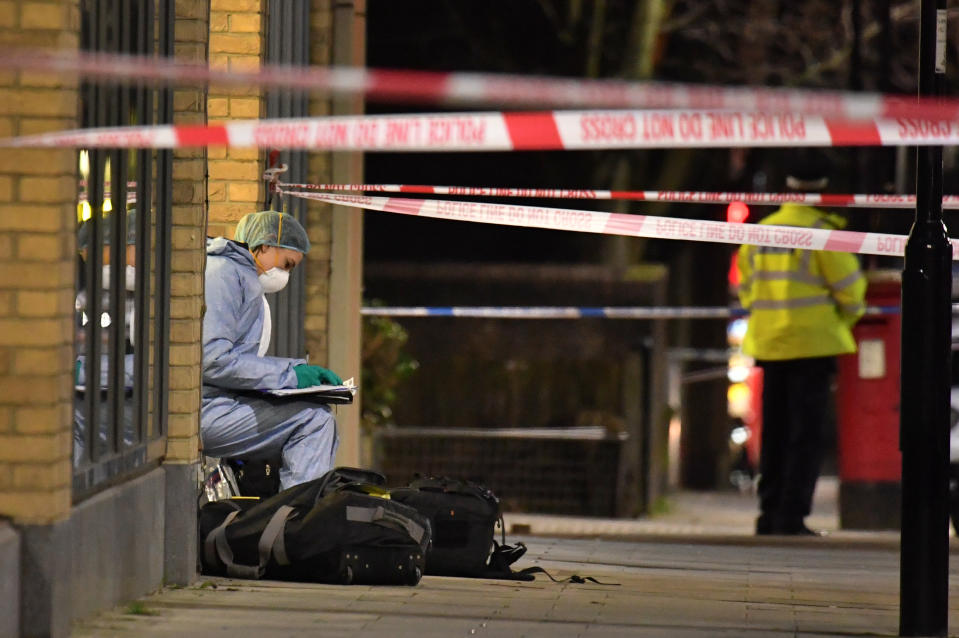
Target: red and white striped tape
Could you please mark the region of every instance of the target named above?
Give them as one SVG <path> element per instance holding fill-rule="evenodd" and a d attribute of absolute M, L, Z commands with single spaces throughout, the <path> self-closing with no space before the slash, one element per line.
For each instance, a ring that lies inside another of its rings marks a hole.
<path fill-rule="evenodd" d="M 209 125 L 172 125 L 83 129 L 48 133 L 0 140 L 1 147 L 159 148 L 176 148 L 214 146 L 367 151 L 478 151 L 741 147 L 951 145 L 959 143 L 959 121 L 887 120 L 850 121 L 795 114 L 770 115 L 758 113 L 706 111 L 631 111 L 568 111 L 349 116 L 267 120 L 248 120 Z"/>
<path fill-rule="evenodd" d="M 432 218 L 502 225 L 639 237 L 819 250 L 902 257 L 908 236 L 878 233 L 735 223 L 528 206 L 477 202 L 315 193 L 280 190 L 281 194 L 358 208 Z M 953 259 L 959 259 L 959 240 L 953 244 Z"/>
<path fill-rule="evenodd" d="M 959 119 L 959 100 L 955 99 L 814 90 L 601 80 L 514 75 L 365 69 L 348 67 L 263 65 L 256 69 L 221 69 L 201 64 L 160 58 L 69 50 L 8 48 L 0 50 L 0 68 L 75 74 L 85 77 L 138 83 L 251 85 L 321 91 L 364 96 L 371 99 L 439 104 L 459 103 L 568 108 L 604 108 L 705 109 L 775 113 L 800 113 L 838 118 L 904 118 L 946 120 Z"/>
<path fill-rule="evenodd" d="M 508 187 L 441 186 L 394 184 L 310 184 L 277 182 L 277 186 L 285 190 L 371 192 L 484 197 L 600 200 L 621 200 L 655 202 L 721 204 L 737 201 L 754 205 L 778 205 L 789 202 L 817 206 L 910 209 L 915 207 L 916 199 L 914 195 L 886 194 L 769 193 L 700 191 L 629 191 Z M 942 208 L 959 210 L 959 195 L 944 195 Z"/>
<path fill-rule="evenodd" d="M 130 192 L 128 191 L 126 200 L 128 204 L 131 203 L 136 203 L 137 200 L 135 192 Z M 86 192 L 81 192 L 78 196 L 78 202 L 84 202 L 88 201 L 88 196 Z M 102 199 L 104 202 L 112 200 L 112 194 L 108 191 L 102 194 Z"/>

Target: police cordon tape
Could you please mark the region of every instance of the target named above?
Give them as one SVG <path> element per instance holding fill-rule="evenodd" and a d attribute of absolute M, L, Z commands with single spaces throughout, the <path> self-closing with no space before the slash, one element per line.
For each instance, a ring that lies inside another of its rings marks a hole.
<path fill-rule="evenodd" d="M 593 318 L 646 320 L 735 318 L 747 316 L 748 312 L 741 308 L 729 307 L 556 307 L 535 306 L 531 307 L 467 306 L 457 307 L 425 306 L 395 307 L 375 306 L 361 308 L 361 315 L 368 316 L 406 317 L 416 318 L 425 317 L 451 317 L 497 319 L 570 319 Z M 865 315 L 876 316 L 899 314 L 899 306 L 867 306 Z"/>
<path fill-rule="evenodd" d="M 88 78 L 143 84 L 210 84 L 277 87 L 364 96 L 371 99 L 439 104 L 479 104 L 547 107 L 689 109 L 703 109 L 773 113 L 799 113 L 851 119 L 896 118 L 947 120 L 959 119 L 959 100 L 873 93 L 779 88 L 745 87 L 477 73 L 445 72 L 318 66 L 262 65 L 255 69 L 223 68 L 157 57 L 83 51 L 28 48 L 0 48 L 0 69 L 73 74 Z"/>
<path fill-rule="evenodd" d="M 127 203 L 135 203 L 137 200 L 135 192 L 128 191 L 126 199 Z M 78 202 L 84 202 L 88 201 L 88 197 L 87 193 L 81 192 L 78 196 Z M 107 201 L 112 199 L 112 195 L 110 191 L 105 191 L 102 195 L 102 200 Z"/>
<path fill-rule="evenodd" d="M 755 147 L 949 145 L 959 144 L 959 122 L 903 119 L 843 120 L 812 115 L 711 111 L 590 111 L 438 113 L 247 120 L 205 125 L 165 125 L 79 129 L 0 139 L 0 147 L 157 148 L 180 148 L 214 146 L 356 151 L 417 151 L 421 152 L 470 151 L 570 150 Z"/>
<path fill-rule="evenodd" d="M 502 187 L 441 186 L 385 184 L 309 184 L 276 182 L 277 188 L 288 190 L 370 192 L 484 197 L 605 200 L 622 200 L 656 202 L 717 204 L 737 201 L 754 205 L 779 205 L 787 202 L 818 206 L 907 209 L 915 207 L 916 201 L 915 195 L 882 194 L 773 193 L 696 191 L 615 191 L 611 190 Z M 943 208 L 959 210 L 959 195 L 943 195 Z"/>
<path fill-rule="evenodd" d="M 280 194 L 351 207 L 431 218 L 513 226 L 639 237 L 819 250 L 902 257 L 908 236 L 867 232 L 735 223 L 701 220 L 493 203 L 302 192 L 281 190 Z M 959 259 L 959 240 L 952 243 L 953 259 Z"/>

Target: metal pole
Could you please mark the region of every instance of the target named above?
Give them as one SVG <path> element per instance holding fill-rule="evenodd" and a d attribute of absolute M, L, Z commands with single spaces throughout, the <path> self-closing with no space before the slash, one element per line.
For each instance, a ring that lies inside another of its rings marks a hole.
<path fill-rule="evenodd" d="M 900 636 L 947 636 L 948 619 L 948 480 L 951 329 L 951 248 L 942 218 L 942 147 L 922 147 L 917 150 L 916 218 L 906 245 L 902 295 L 902 347 L 900 445 L 902 452 L 902 507 L 900 609 Z M 945 69 L 946 0 L 921 0 L 920 17 L 919 96 L 940 95 Z"/>
<path fill-rule="evenodd" d="M 155 254 L 155 269 L 154 360 L 154 427 L 150 438 L 166 435 L 169 412 L 169 349 L 172 223 L 172 182 L 173 152 L 171 148 L 157 151 L 157 179 L 155 217 L 156 231 Z M 158 50 L 160 57 L 173 58 L 175 37 L 175 0 L 159 0 L 156 8 L 158 20 Z M 173 87 L 162 87 L 159 92 L 157 102 L 158 123 L 165 124 L 173 123 Z"/>

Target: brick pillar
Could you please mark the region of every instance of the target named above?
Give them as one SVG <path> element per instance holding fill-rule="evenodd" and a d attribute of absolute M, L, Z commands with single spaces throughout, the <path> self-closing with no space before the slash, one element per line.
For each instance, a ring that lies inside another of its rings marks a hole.
<path fill-rule="evenodd" d="M 352 377 L 360 384 L 361 345 L 362 268 L 363 264 L 363 214 L 360 210 L 339 206 L 332 207 L 329 294 L 330 301 L 328 330 L 329 356 L 330 367 Z M 336 3 L 332 11 L 332 63 L 339 66 L 363 66 L 365 62 L 365 26 L 366 0 L 343 0 Z M 349 410 L 342 410 L 338 416 L 340 427 L 340 445 L 337 455 L 337 463 L 343 465 L 358 465 L 365 461 L 361 452 L 360 405 L 355 405 Z M 363 153 L 335 153 L 332 158 L 332 181 L 336 183 L 362 183 Z M 332 115 L 342 115 L 363 113 L 363 103 L 359 97 L 340 97 L 332 99 Z"/>
<path fill-rule="evenodd" d="M 77 154 L 76 150 L 6 149 L 0 155 L 0 516 L 9 516 L 18 524 L 48 524 L 70 516 L 74 282 Z M 6 73 L 0 75 L 0 138 L 77 127 L 78 108 L 76 81 L 59 76 Z M 0 11 L 0 46 L 77 47 L 79 18 L 75 2 L 17 2 Z"/>
<path fill-rule="evenodd" d="M 246 213 L 263 209 L 264 192 L 261 156 L 259 149 L 212 147 L 208 150 L 209 168 L 209 235 L 232 237 L 236 222 Z M 232 69 L 257 69 L 261 61 L 265 39 L 263 28 L 264 0 L 210 0 L 210 15 L 209 59 L 211 66 Z M 247 88 L 233 86 L 226 89 L 213 86 L 208 98 L 208 115 L 211 122 L 261 118 L 264 108 L 262 91 L 254 86 Z"/>
<path fill-rule="evenodd" d="M 170 352 L 167 462 L 193 463 L 199 459 L 199 416 L 201 377 L 201 333 L 205 250 L 206 148 L 188 149 L 175 149 L 173 163 Z M 203 62 L 205 57 L 209 3 L 205 0 L 181 0 L 176 3 L 176 49 L 178 61 Z M 174 119 L 176 124 L 204 124 L 206 120 L 206 91 L 201 88 L 182 88 L 174 92 Z"/>
<path fill-rule="evenodd" d="M 71 496 L 73 328 L 77 150 L 7 149 L 0 153 L 0 517 L 10 517 L 21 535 L 19 576 L 20 634 L 26 636 L 68 636 L 71 608 L 67 546 Z M 75 79 L 58 76 L 7 72 L 0 75 L 0 137 L 76 128 L 78 121 L 78 94 Z M 0 7 L 0 47 L 23 46 L 77 49 L 79 39 L 79 13 L 76 1 L 37 1 L 13 0 Z"/>
<path fill-rule="evenodd" d="M 202 371 L 202 343 L 201 338 L 206 225 L 207 169 L 207 148 L 178 149 L 174 152 L 173 165 L 169 379 L 167 450 L 164 466 L 166 477 L 164 579 L 168 584 L 188 585 L 196 577 L 196 510 L 182 505 L 195 499 L 200 445 L 199 423 Z M 209 2 L 205 0 L 177 0 L 175 7 L 175 43 L 178 60 L 205 62 L 209 33 Z M 175 124 L 204 124 L 207 116 L 207 97 L 205 88 L 178 88 L 173 94 Z"/>

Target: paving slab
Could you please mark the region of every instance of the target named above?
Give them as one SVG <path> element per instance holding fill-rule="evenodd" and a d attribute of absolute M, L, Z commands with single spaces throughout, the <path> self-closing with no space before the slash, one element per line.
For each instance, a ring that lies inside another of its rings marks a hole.
<path fill-rule="evenodd" d="M 836 547 L 785 547 L 582 539 L 526 537 L 530 550 L 519 566 L 540 565 L 561 579 L 574 574 L 596 577 L 610 585 L 554 583 L 540 575 L 533 583 L 427 576 L 415 587 L 341 586 L 209 578 L 192 587 L 162 590 L 130 607 L 118 608 L 74 625 L 74 637 L 229 636 L 233 638 L 313 635 L 376 638 L 383 636 L 546 637 L 582 636 L 590 638 L 629 636 L 705 637 L 710 636 L 896 636 L 898 629 L 898 551 Z M 950 626 L 959 627 L 959 586 L 951 586 Z"/>
<path fill-rule="evenodd" d="M 533 531 L 530 535 L 511 534 L 507 541 L 524 541 L 529 550 L 515 567 L 541 566 L 560 580 L 572 575 L 591 576 L 606 584 L 552 582 L 540 573 L 533 582 L 434 577 L 428 575 L 415 587 L 345 586 L 206 578 L 187 588 L 170 588 L 75 624 L 72 634 L 79 638 L 187 637 L 220 638 L 327 636 L 359 638 L 433 637 L 496 638 L 502 637 L 665 638 L 747 638 L 896 636 L 898 632 L 899 578 L 899 533 L 839 530 L 835 521 L 835 485 L 826 480 L 812 520 L 830 536 L 804 539 L 753 536 L 754 495 L 680 493 L 666 518 L 619 521 L 511 513 L 506 518 Z M 959 580 L 955 568 L 950 570 L 950 628 L 959 636 Z M 952 539 L 951 551 L 959 553 L 959 539 Z"/>

